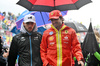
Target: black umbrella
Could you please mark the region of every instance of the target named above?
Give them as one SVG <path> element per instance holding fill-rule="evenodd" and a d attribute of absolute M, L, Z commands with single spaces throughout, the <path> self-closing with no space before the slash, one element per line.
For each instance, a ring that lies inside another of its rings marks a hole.
<path fill-rule="evenodd" d="M 28 0 L 21 0 L 16 3 L 16 4 L 20 5 L 29 10 L 30 10 L 32 6 L 32 2 L 31 4 Z"/>
<path fill-rule="evenodd" d="M 82 45 L 82 48 L 84 56 L 86 56 L 87 53 L 91 53 L 92 54 L 97 51 L 99 51 L 99 47 L 95 36 L 94 32 L 92 28 L 92 25 L 91 22 L 86 36 Z"/>
<path fill-rule="evenodd" d="M 77 33 L 80 32 L 87 32 L 87 28 L 82 24 L 77 22 L 65 22 L 65 26 L 66 25 L 74 29 Z"/>
<path fill-rule="evenodd" d="M 29 10 L 30 11 L 40 11 L 49 12 L 53 10 L 58 10 L 62 11 L 69 10 L 74 10 L 78 9 L 87 4 L 93 1 L 90 0 L 21 0 L 17 2 L 17 4 L 22 6 Z"/>

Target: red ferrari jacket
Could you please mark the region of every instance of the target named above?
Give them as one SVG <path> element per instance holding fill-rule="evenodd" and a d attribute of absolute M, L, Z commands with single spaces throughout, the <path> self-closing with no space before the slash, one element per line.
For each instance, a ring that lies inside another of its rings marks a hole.
<path fill-rule="evenodd" d="M 83 57 L 80 44 L 77 38 L 75 30 L 63 24 L 62 28 L 58 31 L 53 25 L 50 26 L 52 27 L 44 32 L 40 46 L 40 48 L 41 58 L 43 62 L 43 66 L 47 66 L 47 64 L 51 65 L 52 66 L 72 66 L 72 54 L 75 56 L 78 61 L 82 60 L 83 58 Z"/>

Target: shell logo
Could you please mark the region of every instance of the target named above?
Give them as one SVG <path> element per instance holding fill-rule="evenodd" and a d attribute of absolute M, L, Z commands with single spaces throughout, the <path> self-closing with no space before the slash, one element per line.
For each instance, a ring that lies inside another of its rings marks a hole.
<path fill-rule="evenodd" d="M 55 38 L 52 36 L 48 38 L 50 39 L 49 40 L 51 41 Z"/>

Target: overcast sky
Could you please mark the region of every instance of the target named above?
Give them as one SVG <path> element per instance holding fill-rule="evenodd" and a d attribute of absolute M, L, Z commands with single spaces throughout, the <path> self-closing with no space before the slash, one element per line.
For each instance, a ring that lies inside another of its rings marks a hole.
<path fill-rule="evenodd" d="M 91 21 L 93 25 L 94 26 L 99 24 L 100 26 L 100 0 L 92 0 L 93 2 L 86 5 L 82 7 L 78 10 L 74 10 L 68 11 L 67 15 L 64 17 L 66 20 L 69 20 L 81 22 L 87 26 L 88 26 L 90 22 L 90 17 L 91 19 Z M 3 11 L 15 13 L 13 14 L 18 15 L 16 14 L 21 13 L 26 10 L 25 8 L 21 6 L 16 4 L 19 0 L 0 0 L 0 11 L 3 12 Z"/>
<path fill-rule="evenodd" d="M 68 20 L 68 19 L 71 20 L 72 20 L 76 21 L 81 22 L 87 26 L 88 27 L 90 22 L 90 18 L 93 26 L 99 25 L 100 27 L 100 0 L 92 0 L 92 3 L 90 3 L 82 7 L 78 10 L 68 11 L 68 13 L 65 18 Z"/>
<path fill-rule="evenodd" d="M 19 0 L 0 0 L 0 11 L 3 12 L 3 11 L 7 12 L 11 12 L 15 14 L 16 15 L 18 15 L 18 13 L 21 13 L 26 10 L 25 8 L 21 6 L 16 4 Z"/>

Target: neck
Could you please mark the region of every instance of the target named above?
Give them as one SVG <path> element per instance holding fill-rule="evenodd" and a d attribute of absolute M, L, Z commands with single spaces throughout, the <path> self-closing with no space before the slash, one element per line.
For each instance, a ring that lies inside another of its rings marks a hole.
<path fill-rule="evenodd" d="M 58 26 L 57 25 L 56 29 L 60 30 L 62 25 L 62 24 Z"/>
<path fill-rule="evenodd" d="M 30 35 L 33 33 L 30 32 L 26 32 Z"/>

